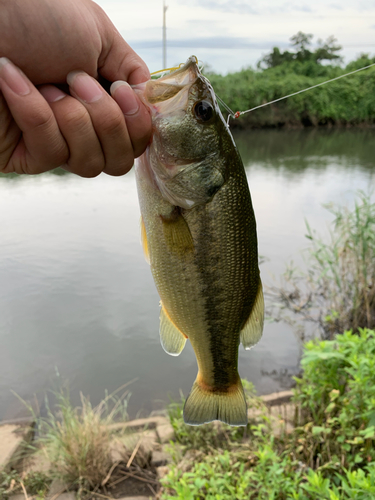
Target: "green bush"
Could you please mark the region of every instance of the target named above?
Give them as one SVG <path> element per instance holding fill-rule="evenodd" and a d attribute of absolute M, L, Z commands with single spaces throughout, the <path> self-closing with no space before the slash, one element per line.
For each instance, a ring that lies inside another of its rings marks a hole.
<path fill-rule="evenodd" d="M 303 375 L 296 379 L 297 386 L 294 392 L 294 403 L 298 410 L 295 430 L 288 435 L 277 437 L 273 435 L 266 409 L 259 417 L 260 423 L 249 425 L 247 441 L 235 442 L 227 449 L 208 447 L 171 466 L 169 473 L 162 480 L 162 499 L 167 500 L 243 500 L 317 500 L 369 500 L 375 497 L 375 331 L 361 329 L 358 335 L 348 332 L 338 336 L 332 341 L 311 341 L 306 344 L 302 360 Z M 185 446 L 189 437 L 184 435 Z M 174 415 L 174 425 L 179 417 Z"/>
<path fill-rule="evenodd" d="M 252 467 L 243 459 L 238 459 L 235 454 L 225 451 L 221 454 L 212 455 L 200 463 L 195 463 L 191 471 L 183 473 L 175 466 L 161 482 L 165 489 L 162 498 L 166 500 L 182 499 L 187 500 L 246 500 L 254 498 L 261 500 L 288 498 L 287 494 L 293 494 L 293 486 L 297 477 L 287 458 L 281 459 L 270 444 L 264 444 L 259 450 L 254 452 L 253 459 L 258 461 L 256 467 Z"/>
<path fill-rule="evenodd" d="M 354 334 L 350 331 L 336 337 L 334 341 L 311 341 L 307 343 L 301 363 L 304 370 L 302 378 L 296 378 L 297 385 L 294 400 L 300 410 L 296 435 L 298 448 L 305 462 L 312 467 L 318 465 L 327 464 L 333 468 L 354 467 L 363 466 L 375 460 L 375 332 L 370 330 L 360 330 L 359 334 Z"/>
<path fill-rule="evenodd" d="M 230 122 L 232 127 L 265 127 L 327 125 L 336 124 L 340 125 L 366 123 L 373 124 L 375 113 L 375 68 L 370 68 L 360 73 L 343 78 L 320 87 L 254 111 Z M 207 74 L 218 96 L 234 111 L 244 111 L 318 84 L 375 62 L 375 58 L 362 55 L 345 68 L 335 65 L 322 65 L 312 60 L 306 61 L 290 61 L 261 71 L 249 68 L 224 76 L 213 73 Z"/>

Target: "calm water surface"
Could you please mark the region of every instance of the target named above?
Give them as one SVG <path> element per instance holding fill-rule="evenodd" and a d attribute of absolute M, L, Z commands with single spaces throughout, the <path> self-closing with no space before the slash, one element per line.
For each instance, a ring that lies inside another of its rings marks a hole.
<path fill-rule="evenodd" d="M 178 397 L 180 388 L 187 395 L 196 376 L 195 356 L 189 342 L 178 358 L 168 356 L 160 346 L 158 335 L 159 299 L 141 249 L 139 233 L 139 213 L 134 174 L 118 178 L 102 175 L 94 179 L 82 179 L 71 174 L 59 175 L 49 173 L 40 176 L 0 177 L 0 420 L 21 416 L 26 412 L 11 391 L 28 400 L 35 397 L 42 404 L 45 391 L 64 381 L 68 381 L 74 403 L 78 403 L 80 390 L 95 404 L 103 397 L 106 389 L 111 392 L 132 379 L 137 378 L 131 387 L 130 412 L 133 417 L 138 411 L 144 415 L 163 406 L 169 396 Z M 252 131 L 235 135 L 246 168 L 258 225 L 259 252 L 267 260 L 261 267 L 263 281 L 270 284 L 281 275 L 288 261 L 301 262 L 300 251 L 308 245 L 305 236 L 305 218 L 324 235 L 331 217 L 321 204 L 331 202 L 351 205 L 357 189 L 367 190 L 374 187 L 375 167 L 375 131 L 370 130 L 314 131 Z M 268 323 L 260 344 L 248 353 L 240 348 L 240 374 L 253 382 L 261 394 L 288 387 L 291 375 L 298 371 L 300 346 L 291 329 L 279 323 Z"/>

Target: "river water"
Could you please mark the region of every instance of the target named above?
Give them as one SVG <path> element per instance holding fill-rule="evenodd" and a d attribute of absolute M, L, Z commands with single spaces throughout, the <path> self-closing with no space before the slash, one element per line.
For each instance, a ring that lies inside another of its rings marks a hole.
<path fill-rule="evenodd" d="M 160 346 L 158 335 L 159 300 L 140 246 L 138 205 L 134 175 L 132 171 L 128 176 L 113 178 L 103 174 L 94 179 L 83 179 L 68 173 L 61 175 L 49 173 L 38 176 L 0 176 L 0 421 L 25 415 L 25 410 L 14 393 L 27 400 L 37 400 L 42 407 L 45 392 L 67 382 L 74 403 L 78 404 L 80 390 L 96 405 L 108 389 L 110 393 L 133 378 L 129 410 L 132 417 L 161 408 L 171 397 L 178 398 L 180 389 L 186 396 L 196 376 L 195 356 L 189 342 L 179 358 L 168 356 Z M 328 234 L 328 224 L 333 218 L 321 204 L 332 202 L 351 206 L 358 188 L 367 191 L 375 186 L 375 130 L 335 130 L 283 131 L 238 132 L 235 137 L 246 168 L 258 225 L 259 251 L 265 262 L 261 265 L 262 280 L 269 285 L 278 280 L 288 262 L 302 263 L 301 252 L 308 244 L 305 236 L 305 219 L 322 234 Z M 267 322 L 261 342 L 249 352 L 240 348 L 239 365 L 240 375 L 252 381 L 260 394 L 283 389 L 291 384 L 290 376 L 298 373 L 300 344 L 292 329 L 285 324 Z"/>

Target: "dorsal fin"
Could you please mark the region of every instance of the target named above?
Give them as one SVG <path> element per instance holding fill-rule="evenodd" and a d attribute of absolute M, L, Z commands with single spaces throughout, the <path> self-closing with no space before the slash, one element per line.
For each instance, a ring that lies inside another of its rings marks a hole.
<path fill-rule="evenodd" d="M 243 345 L 246 350 L 248 350 L 256 344 L 260 339 L 262 335 L 264 318 L 264 301 L 261 281 L 259 278 L 259 284 L 257 293 L 253 307 L 249 316 L 243 328 L 240 333 L 240 341 Z"/>
<path fill-rule="evenodd" d="M 187 337 L 178 329 L 169 316 L 162 303 L 161 304 L 162 308 L 160 314 L 160 330 L 159 328 L 161 342 L 163 349 L 169 354 L 174 356 L 178 356 L 182 351 L 185 345 Z"/>

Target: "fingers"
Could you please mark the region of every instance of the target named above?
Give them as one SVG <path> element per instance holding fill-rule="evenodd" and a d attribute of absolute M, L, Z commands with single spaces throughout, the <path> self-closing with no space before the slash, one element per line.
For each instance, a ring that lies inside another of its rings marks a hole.
<path fill-rule="evenodd" d="M 151 132 L 151 119 L 147 110 L 130 87 L 126 84 L 127 89 L 117 102 L 105 92 L 95 79 L 82 72 L 73 72 L 68 75 L 68 81 L 72 95 L 82 102 L 89 114 L 94 128 L 100 142 L 105 160 L 104 172 L 111 175 L 121 175 L 128 172 L 134 163 L 134 158 L 142 153 L 146 148 Z M 63 133 L 65 128 L 57 114 L 56 116 Z"/>
<path fill-rule="evenodd" d="M 84 177 L 93 177 L 103 171 L 111 175 L 122 175 L 129 171 L 134 162 L 134 158 L 143 152 L 149 140 L 151 129 L 151 120 L 148 111 L 128 85 L 123 83 L 114 90 L 118 103 L 108 95 L 95 79 L 82 72 L 73 72 L 68 75 L 71 97 L 52 85 L 43 86 L 38 91 L 24 75 L 8 61 L 0 60 L 0 88 L 7 105 L 0 105 L 0 171 L 35 174 L 49 170 L 63 164 L 66 169 Z"/>
<path fill-rule="evenodd" d="M 0 172 L 8 173 L 7 169 L 6 169 L 9 159 L 13 153 L 15 147 L 18 143 L 22 133 L 14 121 L 8 107 L 4 97 L 0 90 L 0 160 Z"/>
<path fill-rule="evenodd" d="M 70 154 L 62 166 L 67 170 L 83 177 L 94 177 L 100 174 L 105 166 L 105 159 L 99 139 L 94 131 L 92 122 L 89 113 L 81 103 L 73 97 L 68 95 L 63 99 L 59 98 L 60 90 L 53 86 L 47 85 L 39 88 L 40 93 L 49 104 L 60 131 L 68 146 Z"/>
<path fill-rule="evenodd" d="M 69 152 L 65 141 L 60 132 L 52 111 L 46 102 L 27 78 L 8 59 L 0 58 L 0 89 L 7 104 L 8 109 L 12 118 L 6 133 L 6 138 L 0 146 L 0 170 L 4 172 L 11 172 L 35 174 L 49 170 L 58 166 L 67 160 Z M 1 121 L 2 132 L 7 126 Z M 8 145 L 4 149 L 4 144 Z"/>
<path fill-rule="evenodd" d="M 130 136 L 134 152 L 135 159 L 143 153 L 151 137 L 151 117 L 148 110 L 128 84 L 123 81 L 118 81 L 113 83 L 110 90 L 112 95 L 124 114 L 128 131 Z"/>

